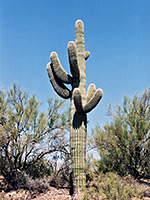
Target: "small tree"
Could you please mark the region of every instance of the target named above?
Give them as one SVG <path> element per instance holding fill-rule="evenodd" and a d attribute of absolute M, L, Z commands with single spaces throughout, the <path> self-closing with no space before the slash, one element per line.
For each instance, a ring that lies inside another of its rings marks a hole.
<path fill-rule="evenodd" d="M 7 92 L 7 95 L 2 89 L 0 92 L 0 173 L 4 176 L 6 181 L 10 183 L 10 179 L 13 187 L 16 187 L 16 180 L 12 180 L 15 174 L 26 170 L 37 162 L 41 159 L 47 154 L 50 154 L 57 151 L 66 152 L 67 142 L 66 143 L 65 130 L 66 130 L 68 121 L 66 112 L 62 112 L 61 110 L 64 105 L 64 101 L 52 98 L 48 100 L 48 107 L 47 112 L 39 112 L 39 103 L 36 99 L 34 94 L 30 99 L 27 94 L 20 89 L 20 87 L 14 84 L 12 89 Z"/>
<path fill-rule="evenodd" d="M 94 143 L 102 159 L 99 162 L 99 169 L 105 171 L 115 171 L 122 175 L 130 174 L 136 178 L 144 177 L 149 176 L 150 172 L 150 128 L 150 90 L 146 90 L 142 96 L 136 94 L 132 100 L 127 97 L 124 98 L 124 102 L 122 106 L 117 106 L 114 113 L 109 106 L 108 112 L 112 119 L 112 120 L 109 124 L 104 126 L 104 129 L 99 129 L 101 128 L 97 126 L 94 131 L 93 129 L 94 135 Z"/>

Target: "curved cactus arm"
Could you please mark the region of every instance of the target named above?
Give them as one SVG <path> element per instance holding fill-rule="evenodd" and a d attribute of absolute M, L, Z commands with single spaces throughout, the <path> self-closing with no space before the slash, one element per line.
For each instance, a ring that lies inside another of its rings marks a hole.
<path fill-rule="evenodd" d="M 74 102 L 76 109 L 78 112 L 82 112 L 83 111 L 82 102 L 82 97 L 81 92 L 79 88 L 75 88 L 73 92 L 73 96 Z"/>
<path fill-rule="evenodd" d="M 96 91 L 96 87 L 95 84 L 90 84 L 87 91 L 86 98 L 86 102 L 89 102 L 90 100 L 93 96 Z"/>
<path fill-rule="evenodd" d="M 79 71 L 77 57 L 77 53 L 76 46 L 75 42 L 72 41 L 68 43 L 68 51 L 69 59 L 71 74 L 74 76 L 72 77 L 78 78 L 79 76 Z"/>
<path fill-rule="evenodd" d="M 72 78 L 63 68 L 59 60 L 58 56 L 56 52 L 52 52 L 50 56 L 53 66 L 53 69 L 58 79 L 61 79 L 59 80 L 65 83 L 68 84 L 72 83 Z"/>
<path fill-rule="evenodd" d="M 54 89 L 58 95 L 65 99 L 67 99 L 71 97 L 71 91 L 57 78 L 54 74 L 53 67 L 52 63 L 48 63 L 47 65 L 47 69 L 48 75 L 50 79 L 50 81 Z"/>
<path fill-rule="evenodd" d="M 84 106 L 83 111 L 86 113 L 90 112 L 93 108 L 95 108 L 97 104 L 98 104 L 102 97 L 103 91 L 101 89 L 97 89 L 95 93 L 88 103 Z"/>
<path fill-rule="evenodd" d="M 87 60 L 89 58 L 90 54 L 89 50 L 88 52 L 87 50 L 85 53 L 85 60 Z"/>

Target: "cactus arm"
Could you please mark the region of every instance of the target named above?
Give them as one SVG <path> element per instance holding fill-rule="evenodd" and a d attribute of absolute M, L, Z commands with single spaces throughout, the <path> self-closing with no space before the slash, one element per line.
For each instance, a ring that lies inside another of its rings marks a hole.
<path fill-rule="evenodd" d="M 79 88 L 75 88 L 73 92 L 73 95 L 75 107 L 78 112 L 82 112 L 83 111 L 82 102 L 82 97 L 81 92 Z"/>
<path fill-rule="evenodd" d="M 85 60 L 87 60 L 89 58 L 90 54 L 89 50 L 88 52 L 87 50 L 85 53 Z"/>
<path fill-rule="evenodd" d="M 93 108 L 95 108 L 97 104 L 98 104 L 102 97 L 103 91 L 101 89 L 97 89 L 95 93 L 92 98 L 91 98 L 89 102 L 86 102 L 88 103 L 84 106 L 83 111 L 86 113 L 90 112 Z"/>
<path fill-rule="evenodd" d="M 53 69 L 58 79 L 61 79 L 59 80 L 65 83 L 68 84 L 72 83 L 72 78 L 63 68 L 59 60 L 58 56 L 56 52 L 52 52 L 50 56 L 53 66 Z"/>
<path fill-rule="evenodd" d="M 96 88 L 94 84 L 90 84 L 89 88 L 88 86 L 87 96 L 86 98 L 87 102 L 85 106 L 83 106 L 82 101 L 82 96 L 81 92 L 79 88 L 75 88 L 73 92 L 73 96 L 75 107 L 78 112 L 82 112 L 82 111 L 86 113 L 90 112 L 93 108 L 95 108 L 97 104 L 98 104 L 102 97 L 103 91 L 101 89 L 97 89 L 96 91 Z"/>
<path fill-rule="evenodd" d="M 77 59 L 77 54 L 76 45 L 75 43 L 71 41 L 71 42 L 68 43 L 68 53 L 69 57 L 70 69 L 73 76 L 73 77 L 78 78 L 79 76 L 79 71 Z"/>
<path fill-rule="evenodd" d="M 65 99 L 67 99 L 71 97 L 71 91 L 58 79 L 57 78 L 54 74 L 53 70 L 53 66 L 52 63 L 48 63 L 47 66 L 47 70 L 50 81 L 54 89 L 58 95 Z"/>
<path fill-rule="evenodd" d="M 90 100 L 93 96 L 96 91 L 96 87 L 95 84 L 90 84 L 87 91 L 86 98 L 86 102 L 89 102 Z"/>

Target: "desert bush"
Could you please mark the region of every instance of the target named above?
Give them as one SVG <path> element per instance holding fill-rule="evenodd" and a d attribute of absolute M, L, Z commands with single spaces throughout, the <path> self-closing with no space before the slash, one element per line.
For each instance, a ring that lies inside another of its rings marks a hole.
<path fill-rule="evenodd" d="M 43 158 L 41 159 L 32 165 L 30 166 L 26 169 L 25 170 L 26 173 L 31 177 L 32 177 L 32 179 L 42 178 L 50 176 L 53 173 L 52 170 L 50 163 L 49 165 L 50 161 L 44 158 Z"/>
<path fill-rule="evenodd" d="M 13 171 L 15 170 L 12 170 L 7 178 L 7 181 L 5 178 L 4 181 L 6 182 L 7 186 L 6 191 L 22 189 L 28 190 L 32 192 L 38 193 L 43 192 L 48 189 L 49 185 L 49 184 L 46 178 L 38 178 L 34 179 L 28 175 L 26 173 L 19 170 Z"/>
<path fill-rule="evenodd" d="M 34 179 L 33 179 L 27 175 L 26 176 L 26 186 L 25 188 L 33 193 L 33 192 L 37 194 L 40 193 L 44 192 L 49 188 L 49 184 L 46 178 Z"/>
<path fill-rule="evenodd" d="M 54 158 L 53 156 L 54 162 L 52 165 L 51 170 L 52 168 L 52 173 L 50 177 L 49 178 L 50 187 L 51 186 L 58 188 L 65 187 L 69 187 L 70 181 L 70 173 L 71 169 L 70 168 L 71 164 L 70 159 L 70 154 L 67 154 L 63 155 L 63 161 L 60 166 L 59 160 L 60 161 L 58 158 L 60 157 L 55 154 Z"/>
<path fill-rule="evenodd" d="M 27 181 L 25 176 L 24 172 L 23 172 L 18 169 L 9 168 L 7 171 L 7 173 L 5 173 L 4 180 L 5 185 L 7 185 L 7 186 L 6 190 L 8 191 L 13 189 L 16 190 L 22 188 L 26 188 Z"/>
<path fill-rule="evenodd" d="M 93 143 L 93 147 L 96 147 L 101 158 L 98 163 L 99 171 L 107 172 L 112 171 L 116 172 L 123 176 L 129 174 L 136 178 L 149 177 L 150 173 L 150 158 L 149 160 L 150 154 L 150 89 L 148 89 L 141 95 L 136 94 L 131 100 L 129 97 L 125 97 L 124 101 L 122 106 L 117 105 L 113 110 L 110 105 L 108 109 L 108 113 L 111 117 L 111 121 L 105 125 L 103 129 L 98 126 L 93 130 L 93 136 L 94 140 Z"/>
<path fill-rule="evenodd" d="M 116 174 L 111 172 L 109 172 L 105 174 L 102 173 L 98 174 L 93 174 L 93 181 L 90 182 L 89 181 L 86 189 L 84 189 L 83 195 L 84 200 L 128 200 L 132 198 L 133 197 L 138 197 L 138 198 L 142 197 L 141 192 L 141 191 L 136 188 L 133 184 L 126 183 L 126 181 L 125 181 Z"/>
<path fill-rule="evenodd" d="M 44 176 L 44 173 L 50 173 L 44 169 L 46 169 L 45 163 L 43 161 L 44 156 L 53 154 L 53 153 L 58 151 L 62 153 L 67 152 L 67 148 L 68 144 L 65 136 L 68 124 L 67 112 L 62 109 L 64 106 L 64 101 L 57 99 L 52 98 L 48 100 L 48 107 L 46 112 L 41 112 L 40 110 L 39 103 L 34 94 L 32 97 L 28 97 L 27 93 L 22 91 L 18 85 L 14 84 L 12 88 L 6 92 L 4 90 L 0 90 L 0 174 L 4 176 L 5 180 L 10 187 L 16 189 L 22 187 L 25 182 L 23 174 L 26 170 L 27 173 L 35 178 Z"/>

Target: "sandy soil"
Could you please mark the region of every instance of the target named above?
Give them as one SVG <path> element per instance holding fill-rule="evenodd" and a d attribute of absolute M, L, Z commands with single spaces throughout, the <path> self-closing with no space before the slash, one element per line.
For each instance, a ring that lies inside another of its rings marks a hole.
<path fill-rule="evenodd" d="M 34 193 L 29 193 L 29 191 L 24 190 L 12 191 L 8 193 L 1 193 L 0 196 L 0 200 L 34 200 L 79 200 L 79 198 L 72 198 L 69 194 L 69 190 L 67 189 L 57 189 L 53 187 L 49 187 L 49 189 L 44 193 L 42 193 L 36 196 Z M 145 183 L 145 179 L 142 184 L 139 185 L 143 185 L 144 182 L 144 195 L 143 200 L 150 200 L 150 180 L 149 180 L 146 182 Z M 139 200 L 136 198 L 132 198 L 132 200 Z"/>
<path fill-rule="evenodd" d="M 0 200 L 32 200 L 30 199 L 35 200 L 72 200 L 72 198 L 69 194 L 69 191 L 66 189 L 57 189 L 53 187 L 49 187 L 49 190 L 45 192 L 47 193 L 42 193 L 37 196 L 33 195 L 35 194 L 30 194 L 29 192 L 24 190 L 12 191 L 6 194 L 4 198 L 0 197 Z"/>
<path fill-rule="evenodd" d="M 49 191 L 48 191 L 44 194 L 39 195 L 38 197 L 34 198 L 34 200 L 72 200 L 72 198 L 69 194 L 69 191 L 66 189 L 58 189 L 50 187 Z"/>
<path fill-rule="evenodd" d="M 66 189 L 57 189 L 53 187 L 50 187 L 48 191 L 46 193 L 42 193 L 37 196 L 34 197 L 33 193 L 31 198 L 31 194 L 29 194 L 29 192 L 23 190 L 15 191 L 14 191 L 7 193 L 5 197 L 4 198 L 0 198 L 0 200 L 78 200 L 78 198 L 73 198 L 69 195 L 69 191 Z M 150 197 L 143 197 L 143 200 L 150 200 Z M 139 200 L 136 198 L 132 198 L 132 200 Z"/>

